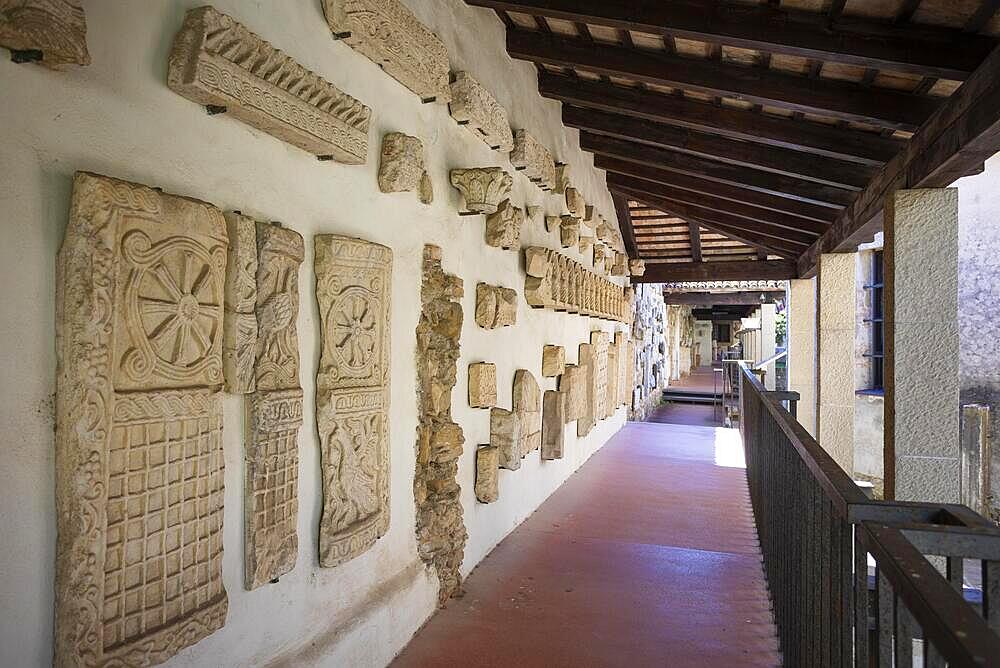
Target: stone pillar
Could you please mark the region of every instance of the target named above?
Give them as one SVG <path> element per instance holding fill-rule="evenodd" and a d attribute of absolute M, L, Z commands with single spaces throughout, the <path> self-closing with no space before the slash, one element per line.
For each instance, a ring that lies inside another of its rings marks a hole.
<path fill-rule="evenodd" d="M 776 308 L 774 303 L 762 304 L 759 311 L 760 315 L 760 342 L 759 361 L 764 361 L 774 356 L 776 349 L 775 333 L 776 325 Z M 772 363 L 766 367 L 765 382 L 765 389 L 774 390 L 776 386 L 776 364 Z"/>
<path fill-rule="evenodd" d="M 885 481 L 887 498 L 956 503 L 960 497 L 959 424 L 960 389 L 958 303 L 958 190 L 948 189 L 898 190 L 886 200 L 884 225 L 885 406 Z"/>
<path fill-rule="evenodd" d="M 856 287 L 856 253 L 821 254 L 817 273 L 818 315 L 818 348 L 817 363 L 819 380 L 817 394 L 818 407 L 816 428 L 818 442 L 850 476 L 854 476 L 853 447 L 855 388 L 854 378 Z"/>
<path fill-rule="evenodd" d="M 789 390 L 800 393 L 800 400 L 797 405 L 797 419 L 811 435 L 816 436 L 816 372 L 817 366 L 816 349 L 816 279 L 790 280 L 787 329 L 788 335 L 788 374 Z"/>

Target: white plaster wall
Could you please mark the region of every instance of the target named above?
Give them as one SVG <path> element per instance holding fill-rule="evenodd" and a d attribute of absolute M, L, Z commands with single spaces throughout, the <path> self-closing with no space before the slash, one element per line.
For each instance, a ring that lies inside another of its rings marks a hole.
<path fill-rule="evenodd" d="M 701 366 L 710 366 L 712 363 L 712 323 L 709 321 L 695 321 L 696 352 L 701 354 Z"/>
<path fill-rule="evenodd" d="M 444 105 L 426 105 L 364 57 L 332 39 L 317 1 L 253 2 L 218 0 L 214 5 L 374 109 L 367 166 L 329 164 L 226 116 L 212 117 L 165 86 L 167 54 L 186 10 L 203 1 L 85 2 L 92 66 L 57 73 L 0 58 L 0 210 L 4 212 L 0 267 L 4 285 L 0 326 L 0 418 L 7 438 L 0 478 L 0 666 L 29 667 L 51 665 L 55 541 L 53 439 L 55 257 L 66 225 L 74 171 L 89 170 L 158 187 L 289 226 L 306 238 L 299 327 L 306 420 L 300 434 L 300 547 L 297 567 L 277 584 L 246 593 L 242 587 L 242 495 L 240 398 L 225 397 L 226 506 L 224 576 L 230 603 L 226 627 L 171 660 L 173 666 L 300 665 L 377 666 L 386 664 L 434 609 L 437 582 L 415 555 L 413 482 L 416 423 L 414 332 L 418 320 L 421 253 L 425 242 L 443 246 L 445 269 L 465 279 L 465 321 L 453 413 L 467 435 L 459 473 L 469 537 L 463 569 L 466 573 L 624 423 L 624 408 L 579 442 L 570 424 L 565 460 L 543 463 L 533 453 L 518 472 L 501 472 L 501 500 L 486 507 L 474 501 L 474 446 L 488 441 L 488 413 L 467 408 L 466 366 L 483 358 L 498 363 L 501 405 L 508 406 L 514 369 L 531 369 L 544 389 L 555 385 L 540 375 L 541 348 L 546 342 L 566 345 L 568 362 L 593 328 L 613 329 L 610 324 L 578 316 L 530 310 L 521 299 L 515 328 L 489 332 L 477 329 L 473 319 L 475 284 L 481 280 L 523 289 L 520 254 L 484 246 L 482 216 L 458 218 L 459 195 L 446 181 L 449 168 L 510 164 L 450 118 Z M 350 234 L 388 245 L 395 253 L 392 291 L 391 526 L 386 536 L 364 555 L 335 569 L 318 569 L 315 546 L 321 506 L 318 445 L 314 427 L 314 377 L 319 353 L 311 238 L 318 233 Z M 579 152 L 577 132 L 562 128 L 559 105 L 537 95 L 535 68 L 505 55 L 503 26 L 491 11 L 470 8 L 458 0 L 413 0 L 407 4 L 449 47 L 453 69 L 469 69 L 509 111 L 513 127 L 526 127 L 572 169 L 572 181 L 608 220 L 615 220 L 614 208 L 590 155 Z M 395 129 L 423 138 L 435 191 L 435 204 L 424 208 L 412 193 L 381 195 L 375 183 L 380 136 Z M 550 214 L 563 212 L 563 202 L 516 175 L 512 198 L 517 205 L 542 203 Z M 521 243 L 557 246 L 557 238 L 528 223 Z"/>

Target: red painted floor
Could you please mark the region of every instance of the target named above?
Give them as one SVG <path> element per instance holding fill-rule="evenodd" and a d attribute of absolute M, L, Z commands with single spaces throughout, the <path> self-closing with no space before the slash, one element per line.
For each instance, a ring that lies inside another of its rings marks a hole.
<path fill-rule="evenodd" d="M 421 629 L 392 665 L 399 667 L 543 667 L 638 666 L 695 667 L 775 666 L 780 663 L 742 462 L 738 431 L 702 427 L 648 423 L 630 423 L 485 558 L 466 581 L 464 598 L 453 600 Z"/>
<path fill-rule="evenodd" d="M 647 422 L 713 427 L 721 426 L 723 414 L 721 405 L 702 404 L 668 401 L 656 408 L 648 415 Z"/>
<path fill-rule="evenodd" d="M 677 380 L 672 380 L 668 383 L 670 388 L 682 389 L 690 391 L 699 391 L 708 394 L 712 394 L 713 390 L 721 393 L 722 389 L 722 380 L 721 373 L 714 372 L 712 366 L 702 366 L 694 369 L 688 374 Z"/>

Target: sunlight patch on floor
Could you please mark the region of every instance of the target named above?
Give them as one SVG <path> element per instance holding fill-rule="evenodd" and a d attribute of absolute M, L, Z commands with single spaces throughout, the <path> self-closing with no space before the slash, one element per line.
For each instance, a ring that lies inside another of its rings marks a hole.
<path fill-rule="evenodd" d="M 714 445 L 715 453 L 715 464 L 719 466 L 746 469 L 746 464 L 739 429 L 716 428 L 715 433 Z"/>

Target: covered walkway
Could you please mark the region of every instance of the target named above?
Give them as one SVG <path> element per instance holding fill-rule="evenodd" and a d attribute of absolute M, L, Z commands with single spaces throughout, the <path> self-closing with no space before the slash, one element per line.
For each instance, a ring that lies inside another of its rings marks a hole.
<path fill-rule="evenodd" d="M 629 423 L 482 562 L 465 582 L 466 595 L 435 615 L 396 660 L 394 666 L 672 666 L 771 666 L 780 663 L 749 498 L 738 431 L 669 424 Z"/>

